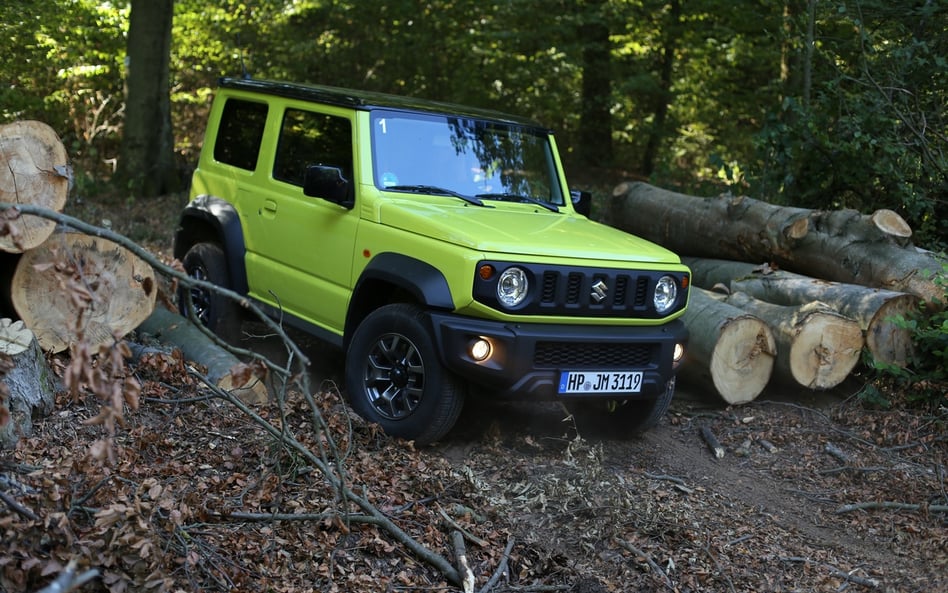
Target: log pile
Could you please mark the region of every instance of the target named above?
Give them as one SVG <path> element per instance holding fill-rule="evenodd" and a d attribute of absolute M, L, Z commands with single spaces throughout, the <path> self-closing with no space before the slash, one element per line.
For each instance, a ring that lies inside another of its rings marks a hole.
<path fill-rule="evenodd" d="M 0 356 L 7 364 L 0 367 L 5 392 L 0 396 L 0 448 L 29 433 L 28 424 L 5 422 L 7 418 L 31 417 L 51 410 L 53 389 L 43 353 L 61 353 L 80 343 L 91 350 L 116 344 L 153 315 L 158 288 L 153 267 L 125 247 L 103 237 L 58 227 L 53 219 L 36 215 L 37 206 L 52 214 L 61 213 L 66 203 L 71 175 L 64 146 L 54 131 L 41 121 L 20 121 L 0 126 L 0 264 L 5 293 L 0 296 L 3 309 L 0 321 Z M 214 367 L 217 386 L 227 389 L 245 386 L 227 371 Z M 266 389 L 254 379 L 254 385 L 246 390 L 255 402 L 266 397 Z M 212 358 L 237 363 L 236 357 L 220 356 L 215 348 L 207 346 Z M 34 214 L 21 211 L 32 209 Z"/>
<path fill-rule="evenodd" d="M 690 331 L 689 353 L 681 374 L 710 378 L 719 396 L 727 403 L 743 403 L 757 396 L 769 380 L 791 382 L 808 389 L 823 390 L 837 386 L 857 365 L 863 351 L 880 364 L 904 366 L 913 358 L 911 335 L 895 319 L 918 311 L 921 306 L 934 311 L 944 306 L 944 291 L 937 281 L 946 263 L 935 254 L 911 244 L 912 228 L 896 213 L 885 209 L 867 215 L 851 210 L 825 211 L 777 206 L 747 197 L 701 198 L 664 190 L 639 181 L 616 185 L 611 200 L 600 216 L 602 222 L 662 245 L 679 254 L 693 272 L 691 302 L 684 320 Z M 751 319 L 763 323 L 772 335 L 773 342 L 748 325 Z M 761 380 L 768 371 L 764 359 L 771 362 L 773 375 Z M 734 328 L 739 320 L 746 329 Z"/>

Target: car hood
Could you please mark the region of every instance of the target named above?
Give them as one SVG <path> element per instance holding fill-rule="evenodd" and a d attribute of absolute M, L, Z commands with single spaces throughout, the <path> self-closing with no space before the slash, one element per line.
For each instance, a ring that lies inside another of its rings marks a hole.
<path fill-rule="evenodd" d="M 555 213 L 533 205 L 487 202 L 491 207 L 482 207 L 460 203 L 456 206 L 403 200 L 392 200 L 380 205 L 379 223 L 483 252 L 528 256 L 557 257 L 649 263 L 679 263 L 679 257 L 666 249 L 648 241 L 583 217 L 562 212 Z"/>

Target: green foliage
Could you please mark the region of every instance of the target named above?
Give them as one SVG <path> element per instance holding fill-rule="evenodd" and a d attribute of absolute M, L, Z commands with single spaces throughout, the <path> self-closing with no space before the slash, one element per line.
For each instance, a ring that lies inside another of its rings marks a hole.
<path fill-rule="evenodd" d="M 813 208 L 853 208 L 867 213 L 883 207 L 899 212 L 914 227 L 916 243 L 934 248 L 943 247 L 948 239 L 948 147 L 948 119 L 944 107 L 948 91 L 945 30 L 948 25 L 948 9 L 936 2 L 897 10 L 885 2 L 864 1 L 832 6 L 823 2 L 817 21 L 818 36 L 812 65 L 813 90 L 797 89 L 786 96 L 779 110 L 772 113 L 757 138 L 759 157 L 753 174 L 758 194 L 781 197 L 784 203 Z"/>
<path fill-rule="evenodd" d="M 932 311 L 923 306 L 911 316 L 899 316 L 894 320 L 899 327 L 906 329 L 911 333 L 915 350 L 911 365 L 904 367 L 875 361 L 873 366 L 881 375 L 894 379 L 906 394 L 906 400 L 934 405 L 948 405 L 948 306 L 948 264 L 944 264 L 940 274 L 935 277 L 935 283 L 943 289 L 944 296 L 940 303 L 941 309 Z"/>

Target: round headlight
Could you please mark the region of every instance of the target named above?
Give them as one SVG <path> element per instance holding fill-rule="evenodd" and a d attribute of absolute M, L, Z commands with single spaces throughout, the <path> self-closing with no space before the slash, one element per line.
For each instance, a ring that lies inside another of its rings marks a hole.
<path fill-rule="evenodd" d="M 653 299 L 653 304 L 658 314 L 666 314 L 673 306 L 677 297 L 677 284 L 673 277 L 665 275 L 661 277 L 656 284 Z"/>
<path fill-rule="evenodd" d="M 521 268 L 515 267 L 510 267 L 500 274 L 497 284 L 497 296 L 500 303 L 506 307 L 510 308 L 515 307 L 521 303 L 527 296 L 529 282 L 526 273 Z"/>

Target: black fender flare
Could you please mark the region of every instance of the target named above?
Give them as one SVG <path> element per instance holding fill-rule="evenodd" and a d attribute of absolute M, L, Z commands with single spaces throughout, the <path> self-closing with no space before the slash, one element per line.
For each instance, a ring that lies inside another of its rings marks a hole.
<path fill-rule="evenodd" d="M 208 195 L 201 195 L 196 197 L 184 208 L 174 237 L 173 256 L 181 261 L 189 248 L 196 243 L 204 241 L 214 241 L 220 243 L 224 251 L 232 287 L 235 292 L 245 295 L 248 291 L 245 257 L 246 249 L 239 215 L 232 204 L 223 199 Z"/>
<path fill-rule="evenodd" d="M 385 252 L 377 255 L 369 262 L 356 283 L 348 308 L 345 335 L 350 336 L 355 327 L 370 310 L 388 301 L 371 288 L 371 283 L 380 282 L 394 286 L 410 295 L 413 299 L 424 307 L 449 311 L 455 308 L 449 285 L 444 275 L 440 270 L 428 263 L 410 256 L 392 252 Z"/>

